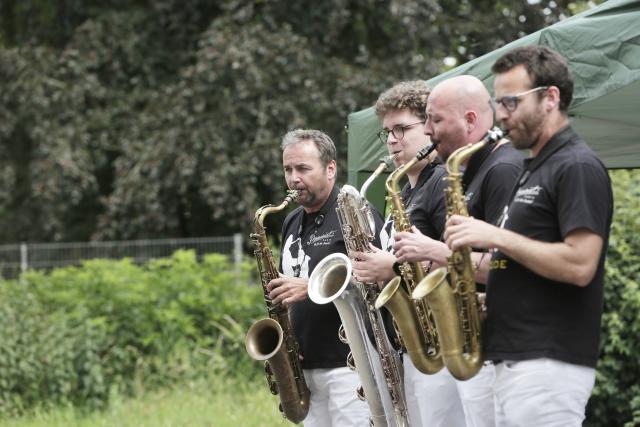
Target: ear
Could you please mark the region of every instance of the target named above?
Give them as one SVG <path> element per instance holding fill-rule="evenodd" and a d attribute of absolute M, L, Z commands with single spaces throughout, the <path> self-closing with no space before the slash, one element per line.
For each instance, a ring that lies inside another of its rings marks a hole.
<path fill-rule="evenodd" d="M 465 112 L 464 117 L 467 133 L 471 133 L 474 129 L 476 125 L 477 119 L 478 117 L 476 112 L 472 110 L 470 110 Z"/>
<path fill-rule="evenodd" d="M 336 175 L 337 168 L 335 160 L 331 160 L 328 164 L 326 168 L 327 176 L 330 179 L 335 179 Z"/>
<path fill-rule="evenodd" d="M 549 86 L 544 97 L 545 106 L 548 111 L 555 109 L 559 109 L 560 99 L 560 91 L 558 87 L 554 86 Z"/>

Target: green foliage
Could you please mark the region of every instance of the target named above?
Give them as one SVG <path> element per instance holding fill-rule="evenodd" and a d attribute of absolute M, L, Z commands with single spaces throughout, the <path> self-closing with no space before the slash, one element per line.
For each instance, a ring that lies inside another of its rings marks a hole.
<path fill-rule="evenodd" d="M 4 414 L 16 414 L 37 406 L 70 403 L 80 406 L 99 407 L 107 403 L 113 390 L 126 394 L 210 375 L 226 376 L 233 372 L 237 378 L 253 378 L 261 369 L 244 352 L 244 335 L 251 321 L 264 316 L 265 311 L 260 288 L 246 285 L 252 267 L 245 264 L 238 278 L 225 256 L 208 254 L 199 263 L 192 251 L 177 251 L 172 258 L 151 261 L 141 268 L 128 260 L 117 261 L 97 260 L 86 262 L 83 266 L 58 269 L 50 273 L 28 272 L 17 281 L 3 282 L 0 290 L 0 410 Z"/>
<path fill-rule="evenodd" d="M 640 282 L 640 215 L 640 172 L 621 170 L 611 172 L 614 185 L 615 210 L 606 264 L 605 291 L 605 301 L 601 337 L 601 354 L 597 368 L 597 381 L 588 408 L 587 420 L 590 425 L 597 426 L 606 425 L 627 426 L 640 425 L 640 363 L 638 357 L 640 353 Z"/>
<path fill-rule="evenodd" d="M 431 77 L 442 70 L 445 55 L 463 62 L 568 15 L 567 2 L 543 0 L 539 2 L 468 0 L 357 1 L 285 1 L 127 0 L 89 1 L 3 0 L 0 4 L 0 108 L 0 242 L 143 238 L 227 234 L 248 229 L 254 209 L 282 197 L 285 186 L 281 169 L 280 137 L 295 126 L 324 129 L 337 142 L 341 180 L 346 179 L 346 136 L 344 128 L 347 113 L 372 105 L 380 91 L 399 80 Z"/>
<path fill-rule="evenodd" d="M 154 427 L 162 426 L 170 427 L 273 427 L 277 426 L 288 427 L 293 425 L 278 412 L 278 399 L 266 392 L 263 378 L 246 381 L 224 378 L 217 378 L 212 376 L 178 386 L 150 392 L 134 398 L 114 394 L 107 411 L 82 411 L 69 406 L 45 410 L 38 410 L 34 413 L 18 418 L 1 419 L 0 424 L 4 427 Z"/>

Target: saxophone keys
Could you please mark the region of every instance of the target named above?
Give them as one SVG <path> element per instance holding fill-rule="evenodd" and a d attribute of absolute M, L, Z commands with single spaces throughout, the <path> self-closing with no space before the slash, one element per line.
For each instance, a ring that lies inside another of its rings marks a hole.
<path fill-rule="evenodd" d="M 347 365 L 351 371 L 356 371 L 356 367 L 355 362 L 353 356 L 351 352 L 350 351 L 347 357 Z"/>
<path fill-rule="evenodd" d="M 266 377 L 267 384 L 270 392 L 273 395 L 278 395 L 278 387 L 274 377 L 274 375 L 269 363 L 265 361 L 264 366 L 264 370 Z"/>
<path fill-rule="evenodd" d="M 366 398 L 364 390 L 362 386 L 359 386 L 356 391 L 357 396 L 360 401 L 366 401 Z"/>
<path fill-rule="evenodd" d="M 347 338 L 345 329 L 343 324 L 341 324 L 339 328 L 338 335 L 339 340 L 343 343 L 346 344 L 348 344 L 348 340 Z"/>

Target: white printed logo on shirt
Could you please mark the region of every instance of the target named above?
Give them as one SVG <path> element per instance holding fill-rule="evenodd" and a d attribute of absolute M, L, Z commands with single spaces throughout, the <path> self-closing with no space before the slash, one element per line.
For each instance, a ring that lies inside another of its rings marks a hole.
<path fill-rule="evenodd" d="M 300 238 L 293 240 L 293 235 L 289 235 L 284 245 L 282 253 L 282 267 L 284 275 L 289 276 L 307 278 L 309 277 L 309 258 L 302 247 Z"/>
<path fill-rule="evenodd" d="M 394 221 L 390 215 L 384 224 L 380 233 L 380 240 L 382 249 L 388 252 L 393 252 L 394 237 L 395 231 L 394 225 Z"/>
<path fill-rule="evenodd" d="M 532 187 L 522 188 L 518 189 L 514 199 L 514 203 L 519 203 L 532 204 L 537 196 L 540 194 L 543 189 L 541 186 L 537 185 Z"/>

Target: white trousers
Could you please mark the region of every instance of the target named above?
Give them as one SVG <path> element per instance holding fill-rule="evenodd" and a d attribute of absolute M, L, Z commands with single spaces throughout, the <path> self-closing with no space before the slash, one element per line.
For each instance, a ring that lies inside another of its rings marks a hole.
<path fill-rule="evenodd" d="M 303 370 L 306 382 L 310 391 L 310 405 L 309 412 L 303 423 L 304 427 L 365 427 L 369 425 L 369 409 L 366 403 L 357 399 L 357 388 L 361 385 L 358 375 L 347 367 L 329 369 L 308 369 Z"/>
<path fill-rule="evenodd" d="M 403 356 L 405 391 L 410 420 L 417 426 L 432 427 L 465 427 L 465 418 L 462 405 L 455 380 L 446 368 L 433 375 L 426 375 L 417 370 L 406 352 Z"/>
<path fill-rule="evenodd" d="M 494 398 L 493 389 L 495 377 L 495 369 L 493 364 L 489 362 L 485 364 L 475 376 L 465 381 L 456 381 L 464 412 L 467 427 L 491 427 L 495 426 L 494 406 Z"/>
<path fill-rule="evenodd" d="M 595 369 L 544 358 L 525 361 L 505 361 L 496 365 L 495 397 L 496 425 L 502 427 L 544 426 L 549 427 L 580 427 L 585 417 L 585 408 L 595 382 Z"/>

